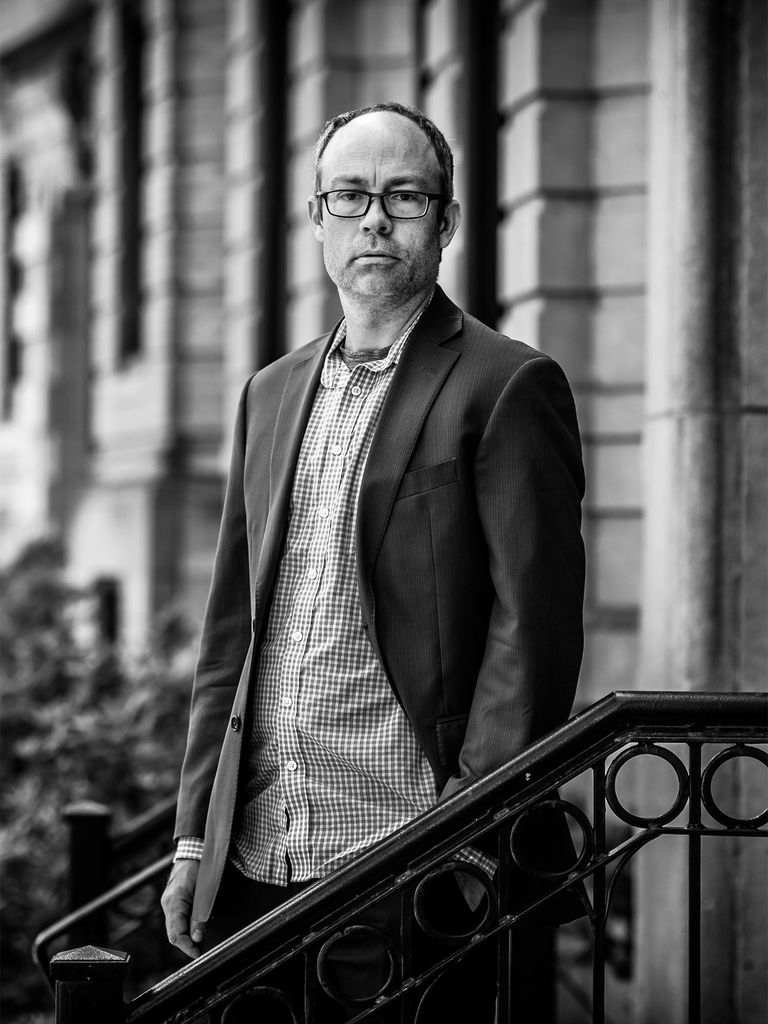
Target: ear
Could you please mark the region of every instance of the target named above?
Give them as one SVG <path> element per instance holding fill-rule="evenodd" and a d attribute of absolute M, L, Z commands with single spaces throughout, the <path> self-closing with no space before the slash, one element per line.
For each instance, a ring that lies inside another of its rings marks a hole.
<path fill-rule="evenodd" d="M 444 209 L 438 226 L 439 232 L 439 240 L 441 249 L 445 249 L 451 241 L 461 222 L 461 208 L 459 203 L 455 200 L 451 200 Z"/>
<path fill-rule="evenodd" d="M 324 229 L 322 213 L 322 200 L 315 196 L 309 196 L 307 203 L 308 216 L 314 234 L 316 239 L 320 242 L 324 242 Z"/>

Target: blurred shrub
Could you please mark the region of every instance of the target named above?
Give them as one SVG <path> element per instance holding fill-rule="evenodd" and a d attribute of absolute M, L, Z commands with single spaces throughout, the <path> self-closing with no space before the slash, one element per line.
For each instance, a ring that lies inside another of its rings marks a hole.
<path fill-rule="evenodd" d="M 27 549 L 2 577 L 3 602 L 0 611 L 0 677 L 3 681 L 0 726 L 0 768 L 4 785 L 0 797 L 0 868 L 2 875 L 1 991 L 0 1016 L 4 1022 L 21 1021 L 51 1003 L 50 993 L 30 961 L 30 946 L 35 935 L 68 910 L 68 835 L 60 814 L 64 805 L 83 798 L 102 802 L 112 809 L 116 825 L 175 792 L 185 738 L 191 664 L 177 617 L 170 616 L 162 625 L 149 652 L 130 661 L 94 638 L 83 640 L 79 627 L 89 595 L 64 583 L 62 551 L 54 542 L 40 542 Z"/>

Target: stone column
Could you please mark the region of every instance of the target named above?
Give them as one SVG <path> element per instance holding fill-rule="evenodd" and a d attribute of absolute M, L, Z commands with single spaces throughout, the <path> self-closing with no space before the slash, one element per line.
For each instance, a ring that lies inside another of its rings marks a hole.
<path fill-rule="evenodd" d="M 651 36 L 652 80 L 646 438 L 646 522 L 641 688 L 722 691 L 763 689 L 768 673 L 766 638 L 766 531 L 768 443 L 768 369 L 766 355 L 766 120 L 766 10 L 761 0 L 653 0 Z M 701 1021 L 745 1024 L 765 1020 L 768 1008 L 760 971 L 766 954 L 766 846 L 758 840 L 703 839 Z M 656 841 L 639 857 L 638 874 L 635 1019 L 640 1024 L 688 1021 L 687 938 L 687 854 L 685 842 Z M 763 779 L 731 774 L 722 801 L 735 814 L 755 814 Z M 652 798 L 638 790 L 640 807 Z"/>

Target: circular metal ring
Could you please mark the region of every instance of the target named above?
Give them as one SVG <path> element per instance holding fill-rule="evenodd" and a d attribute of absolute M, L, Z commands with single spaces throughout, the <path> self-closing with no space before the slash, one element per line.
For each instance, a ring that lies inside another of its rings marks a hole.
<path fill-rule="evenodd" d="M 558 798 L 546 800 L 527 809 L 517 818 L 510 832 L 509 842 L 512 858 L 517 867 L 528 875 L 544 880 L 554 881 L 568 877 L 571 873 L 580 869 L 593 856 L 594 842 L 591 823 L 585 813 L 576 805 Z M 533 865 L 524 855 L 521 850 L 520 834 L 527 820 L 541 811 L 559 809 L 573 818 L 581 830 L 584 842 L 581 851 L 572 865 L 565 869 L 554 871 L 546 871 Z"/>
<path fill-rule="evenodd" d="M 706 766 L 702 774 L 702 802 L 711 816 L 721 824 L 736 828 L 756 828 L 768 822 L 768 807 L 758 814 L 749 818 L 739 818 L 726 814 L 717 804 L 712 793 L 712 786 L 715 774 L 727 761 L 741 757 L 752 759 L 768 767 L 768 753 L 756 747 L 744 745 L 737 745 L 717 753 Z"/>
<path fill-rule="evenodd" d="M 238 995 L 223 1012 L 221 1020 L 222 1024 L 236 1024 L 234 1014 L 245 1004 L 251 1001 L 256 996 L 264 996 L 273 1001 L 282 1003 L 290 1013 L 293 1024 L 299 1024 L 299 1018 L 294 1004 L 290 997 L 280 989 L 272 986 L 256 986 Z M 253 1020 L 252 1010 L 248 1019 Z"/>
<path fill-rule="evenodd" d="M 381 929 L 372 925 L 361 924 L 348 926 L 330 936 L 322 946 L 318 954 L 316 970 L 319 983 L 328 996 L 340 1003 L 367 1003 L 372 1002 L 384 994 L 392 983 L 395 976 L 398 953 L 397 948 L 391 936 Z M 332 947 L 342 939 L 365 933 L 373 936 L 380 941 L 386 951 L 389 961 L 389 973 L 384 983 L 376 992 L 363 996 L 344 995 L 331 980 L 328 974 L 327 958 Z"/>
<path fill-rule="evenodd" d="M 422 930 L 431 938 L 446 944 L 459 945 L 482 931 L 495 915 L 497 893 L 492 881 L 486 873 L 476 865 L 460 860 L 453 860 L 445 863 L 432 870 L 420 880 L 414 893 L 413 904 L 414 917 Z M 486 906 L 482 919 L 468 931 L 448 933 L 441 930 L 430 922 L 425 904 L 428 884 L 444 874 L 455 874 L 459 872 L 469 874 L 480 882 L 485 890 Z"/>
<path fill-rule="evenodd" d="M 663 747 L 659 747 L 652 744 L 643 744 L 624 751 L 615 758 L 611 764 L 606 778 L 606 799 L 610 807 L 619 818 L 629 824 L 644 828 L 663 825 L 674 819 L 684 807 L 689 797 L 690 783 L 688 772 L 679 757 Z M 674 770 L 678 780 L 678 791 L 671 807 L 663 814 L 650 817 L 635 815 L 624 807 L 616 793 L 616 778 L 622 767 L 632 759 L 644 755 L 658 758 L 667 762 Z"/>

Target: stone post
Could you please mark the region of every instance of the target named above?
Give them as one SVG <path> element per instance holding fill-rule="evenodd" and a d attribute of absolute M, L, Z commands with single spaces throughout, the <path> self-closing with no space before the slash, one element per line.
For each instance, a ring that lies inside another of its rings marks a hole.
<path fill-rule="evenodd" d="M 641 688 L 720 691 L 764 689 L 768 671 L 766 578 L 767 570 L 768 360 L 766 356 L 767 180 L 766 8 L 762 0 L 653 0 L 651 36 L 652 79 L 646 426 L 646 521 Z M 682 1024 L 700 999 L 702 1023 L 755 1024 L 768 1016 L 766 989 L 759 975 L 766 956 L 766 852 L 759 840 L 702 839 L 701 985 L 687 991 L 687 841 L 656 840 L 639 856 L 634 1007 L 636 1024 Z M 734 773 L 725 780 L 723 803 L 735 814 L 753 814 L 764 781 Z M 665 795 L 649 792 L 641 777 L 637 798 L 640 808 Z"/>

